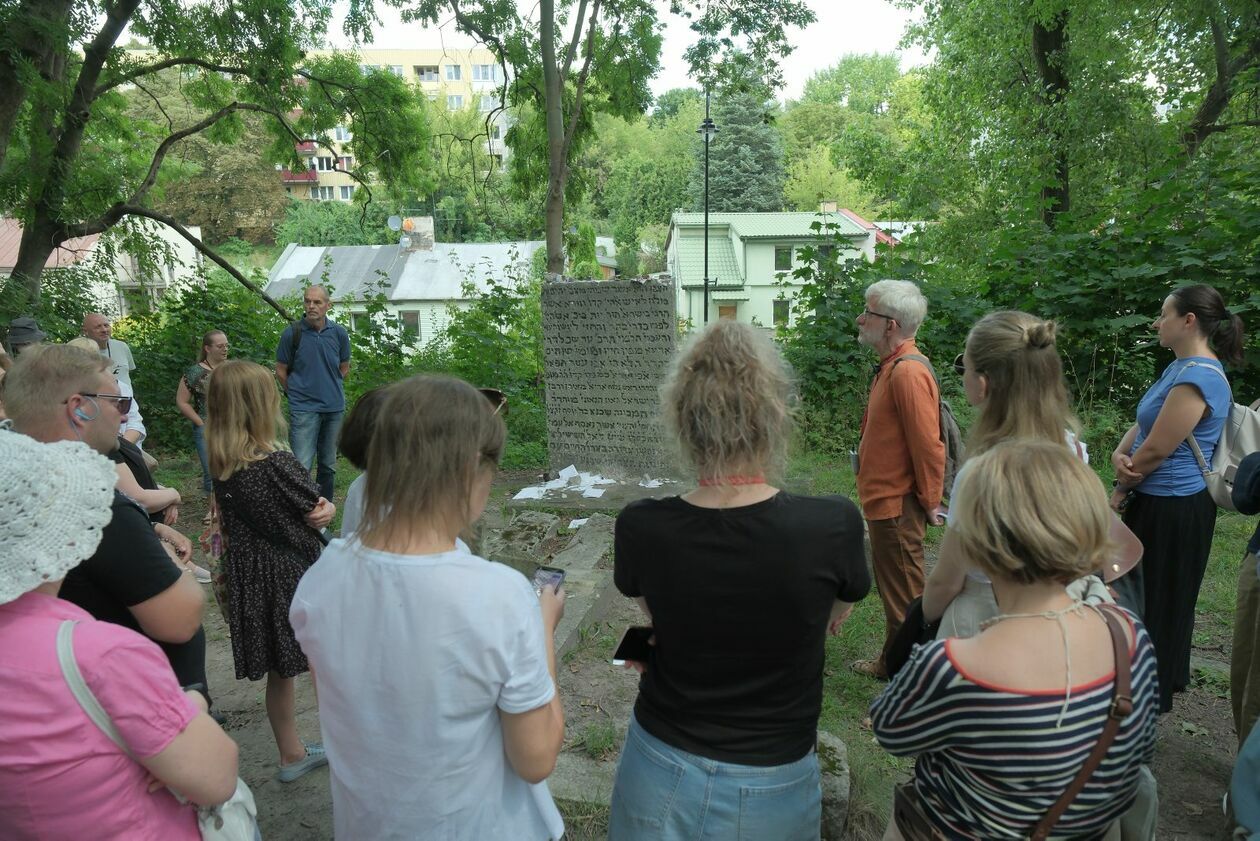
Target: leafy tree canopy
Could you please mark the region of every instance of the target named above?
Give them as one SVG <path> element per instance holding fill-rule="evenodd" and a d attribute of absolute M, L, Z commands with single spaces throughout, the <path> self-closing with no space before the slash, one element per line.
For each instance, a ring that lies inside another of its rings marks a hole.
<path fill-rule="evenodd" d="M 713 118 L 719 131 L 709 145 L 709 210 L 731 212 L 778 211 L 783 209 L 784 176 L 782 143 L 773 122 L 771 107 L 760 90 L 743 91 L 732 87 L 720 91 L 714 98 Z M 702 209 L 704 192 L 704 143 L 697 143 L 691 182 L 692 210 Z"/>

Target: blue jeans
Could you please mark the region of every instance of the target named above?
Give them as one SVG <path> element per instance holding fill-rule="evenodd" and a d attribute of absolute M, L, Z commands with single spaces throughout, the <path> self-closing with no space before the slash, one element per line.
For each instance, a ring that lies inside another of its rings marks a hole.
<path fill-rule="evenodd" d="M 204 492 L 209 493 L 213 490 L 212 479 L 208 459 L 208 454 L 204 434 L 204 430 L 202 426 L 193 425 L 192 427 L 194 444 L 199 458 L 202 471 L 202 487 Z"/>
<path fill-rule="evenodd" d="M 705 839 L 733 841 L 817 841 L 820 834 L 821 808 L 821 784 L 816 752 L 811 750 L 804 758 L 785 765 L 763 767 L 720 762 L 691 754 L 666 744 L 643 730 L 632 716 L 618 767 L 611 800 L 609 841 L 699 841 Z"/>
<path fill-rule="evenodd" d="M 318 458 L 316 480 L 322 497 L 333 500 L 336 459 L 336 446 L 344 412 L 317 412 L 291 411 L 289 436 L 291 448 L 296 458 L 309 470 Z"/>

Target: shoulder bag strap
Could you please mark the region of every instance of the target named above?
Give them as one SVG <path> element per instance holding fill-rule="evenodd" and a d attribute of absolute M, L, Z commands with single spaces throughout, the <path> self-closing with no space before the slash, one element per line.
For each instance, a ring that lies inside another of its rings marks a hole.
<path fill-rule="evenodd" d="M 57 636 L 57 653 L 63 675 L 74 697 L 91 721 L 121 749 L 134 760 L 133 755 L 110 718 L 86 683 L 78 667 L 73 650 L 73 636 L 76 620 L 65 620 L 59 626 Z"/>
<path fill-rule="evenodd" d="M 1211 468 L 1207 463 L 1192 430 L 1185 440 L 1194 455 L 1202 474 L 1206 476 L 1211 473 Z M 1212 365 L 1205 365 L 1192 361 L 1185 366 L 1179 374 L 1192 367 L 1202 367 L 1215 372 L 1229 385 L 1228 379 L 1222 369 Z"/>
<path fill-rule="evenodd" d="M 1131 669 L 1126 636 L 1115 611 L 1105 605 L 1100 605 L 1099 610 L 1108 627 L 1112 641 L 1115 660 L 1115 678 L 1113 684 L 1113 697 L 1102 732 L 1095 746 L 1078 773 L 1064 793 L 1036 826 L 1030 837 L 1034 841 L 1045 841 L 1056 824 L 1085 786 L 1106 755 L 1119 729 L 1121 723 L 1133 710 L 1131 690 Z"/>

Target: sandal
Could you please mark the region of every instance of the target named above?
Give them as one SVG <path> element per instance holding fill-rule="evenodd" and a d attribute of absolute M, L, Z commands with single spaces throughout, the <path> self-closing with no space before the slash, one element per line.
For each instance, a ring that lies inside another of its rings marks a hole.
<path fill-rule="evenodd" d="M 880 665 L 877 659 L 865 659 L 856 661 L 850 665 L 851 670 L 858 674 L 878 680 L 883 681 L 889 680 L 887 673 Z"/>

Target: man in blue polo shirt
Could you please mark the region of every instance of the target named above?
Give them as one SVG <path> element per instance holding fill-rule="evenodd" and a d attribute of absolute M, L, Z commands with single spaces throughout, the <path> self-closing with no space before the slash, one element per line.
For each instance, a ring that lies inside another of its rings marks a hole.
<path fill-rule="evenodd" d="M 290 445 L 295 456 L 309 469 L 318 456 L 316 479 L 322 496 L 331 501 L 333 497 L 337 440 L 345 406 L 343 382 L 350 368 L 350 343 L 346 329 L 326 318 L 332 302 L 324 286 L 314 285 L 305 290 L 303 298 L 305 317 L 286 328 L 281 335 L 276 355 L 276 374 L 288 396 L 290 409 Z M 293 330 L 301 330 L 296 338 Z"/>

